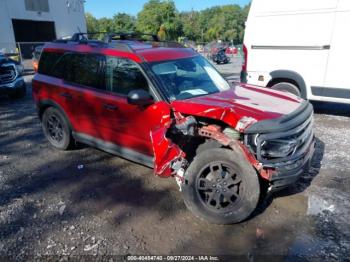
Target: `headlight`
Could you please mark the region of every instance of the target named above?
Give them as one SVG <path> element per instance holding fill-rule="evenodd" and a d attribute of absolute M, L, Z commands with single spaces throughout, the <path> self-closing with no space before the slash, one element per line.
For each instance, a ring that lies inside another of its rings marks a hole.
<path fill-rule="evenodd" d="M 277 140 L 272 140 L 264 141 L 261 146 L 261 155 L 266 158 L 277 158 L 286 157 L 293 153 L 295 150 L 297 146 L 297 141 L 293 140 L 285 141 L 287 140 L 281 140 L 275 139 Z"/>
<path fill-rule="evenodd" d="M 258 121 L 254 118 L 250 117 L 242 117 L 237 123 L 235 129 L 240 132 L 244 132 L 244 130 L 253 124 L 257 122 Z"/>

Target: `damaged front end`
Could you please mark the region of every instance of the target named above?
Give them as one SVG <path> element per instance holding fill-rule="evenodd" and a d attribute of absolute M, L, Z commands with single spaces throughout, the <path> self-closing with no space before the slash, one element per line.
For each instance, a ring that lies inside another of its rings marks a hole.
<path fill-rule="evenodd" d="M 312 107 L 308 102 L 304 102 L 299 109 L 292 113 L 279 118 L 270 120 L 258 121 L 252 118 L 246 117 L 238 121 L 234 128 L 220 121 L 214 121 L 202 117 L 184 116 L 180 112 L 175 112 L 169 123 L 151 133 L 155 157 L 154 168 L 156 175 L 164 177 L 174 176 L 180 185 L 183 181 L 183 176 L 195 152 L 194 148 L 205 140 L 216 140 L 222 147 L 229 148 L 244 156 L 247 161 L 252 165 L 263 180 L 267 181 L 271 189 L 279 189 L 294 183 L 307 168 L 314 152 L 315 141 L 312 129 L 313 115 L 313 111 Z"/>
<path fill-rule="evenodd" d="M 254 124 L 245 130 L 244 143 L 254 155 L 257 160 L 265 169 L 274 170 L 274 172 L 270 179 L 270 185 L 273 190 L 278 190 L 296 182 L 303 173 L 308 170 L 315 148 L 315 138 L 313 132 L 313 109 L 311 104 L 307 102 L 303 102 L 299 109 L 290 114 L 284 116 L 280 118 L 276 119 L 261 121 Z"/>
<path fill-rule="evenodd" d="M 173 120 L 166 124 L 151 132 L 151 136 L 154 153 L 154 166 L 155 174 L 162 177 L 174 176 L 180 185 L 184 179 L 184 174 L 187 167 L 195 152 L 195 148 L 200 143 L 208 139 L 216 141 L 224 147 L 232 149 L 245 157 L 263 178 L 270 179 L 272 175 L 271 170 L 265 170 L 255 157 L 243 143 L 244 134 L 222 123 L 222 125 L 210 123 L 210 121 L 198 120 L 192 116 L 183 116 L 180 112 L 175 112 Z M 248 127 L 246 120 L 245 127 Z M 243 130 L 242 125 L 240 129 Z"/>

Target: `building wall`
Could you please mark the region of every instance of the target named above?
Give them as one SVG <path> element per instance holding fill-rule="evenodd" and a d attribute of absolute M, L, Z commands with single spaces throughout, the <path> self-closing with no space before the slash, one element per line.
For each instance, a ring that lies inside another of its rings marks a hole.
<path fill-rule="evenodd" d="M 6 52 L 11 52 L 15 51 L 10 49 L 14 49 L 15 39 L 11 19 L 22 19 L 40 21 L 51 21 L 55 22 L 56 36 L 60 38 L 65 36 L 69 36 L 78 31 L 86 32 L 86 25 L 84 13 L 84 0 L 48 0 L 49 8 L 49 12 L 44 12 L 30 11 L 26 10 L 25 0 L 0 0 L 0 51 L 6 47 Z"/>
<path fill-rule="evenodd" d="M 8 11 L 7 2 L 11 2 L 10 1 L 4 0 L 0 0 L 0 51 L 15 52 L 15 43 L 14 34 L 12 30 L 12 24 L 9 12 Z"/>

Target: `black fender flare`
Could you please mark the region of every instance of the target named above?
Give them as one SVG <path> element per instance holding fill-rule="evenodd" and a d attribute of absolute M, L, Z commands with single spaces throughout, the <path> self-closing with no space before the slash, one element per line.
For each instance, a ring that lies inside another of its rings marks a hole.
<path fill-rule="evenodd" d="M 302 76 L 296 72 L 289 70 L 278 70 L 270 72 L 271 79 L 267 86 L 275 79 L 276 79 L 280 78 L 294 80 L 292 81 L 296 82 L 300 90 L 302 99 L 306 99 L 307 97 L 307 90 L 305 82 Z"/>
<path fill-rule="evenodd" d="M 45 109 L 49 107 L 53 107 L 60 111 L 62 113 L 66 120 L 71 131 L 73 132 L 74 130 L 68 117 L 68 116 L 62 107 L 57 103 L 51 100 L 42 100 L 37 103 L 37 110 L 38 116 L 41 122 L 42 118 L 42 115 Z"/>

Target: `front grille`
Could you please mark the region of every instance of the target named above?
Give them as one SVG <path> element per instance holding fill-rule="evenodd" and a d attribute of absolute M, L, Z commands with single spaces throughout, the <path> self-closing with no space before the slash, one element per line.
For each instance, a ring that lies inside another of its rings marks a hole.
<path fill-rule="evenodd" d="M 11 64 L 5 64 L 0 66 L 0 84 L 4 84 L 13 82 L 16 79 L 17 75 L 15 65 Z"/>
<path fill-rule="evenodd" d="M 267 167 L 276 167 L 279 165 L 290 164 L 301 159 L 305 156 L 314 140 L 313 127 L 313 110 L 311 104 L 305 102 L 299 107 L 303 110 L 298 110 L 289 115 L 283 117 L 279 119 L 261 121 L 254 124 L 252 130 L 256 131 L 245 135 L 245 143 L 255 155 L 258 161 Z"/>
<path fill-rule="evenodd" d="M 258 136 L 256 140 L 256 153 L 258 161 L 266 165 L 269 164 L 274 164 L 284 162 L 293 161 L 298 159 L 305 154 L 313 140 L 314 136 L 313 131 L 313 119 L 312 114 L 304 123 L 290 130 L 283 132 L 264 134 Z M 293 149 L 284 156 L 282 157 L 273 157 L 264 155 L 264 145 L 270 141 L 278 141 L 286 144 L 291 143 Z"/>

